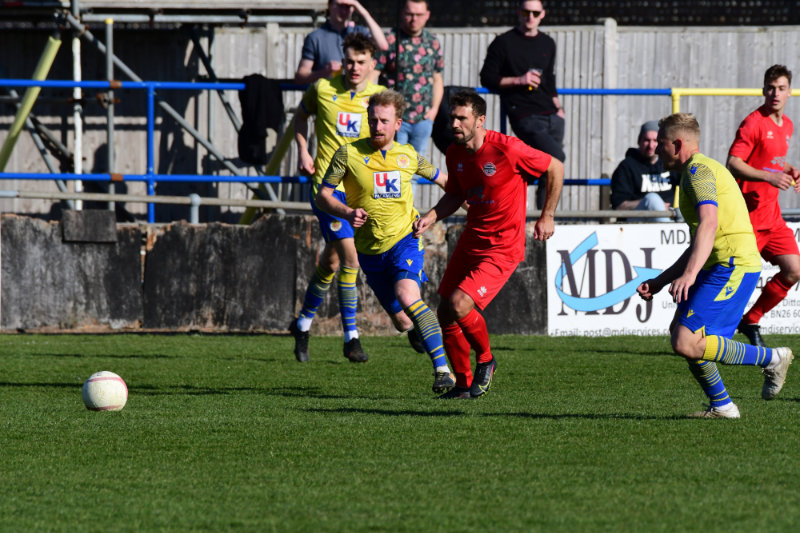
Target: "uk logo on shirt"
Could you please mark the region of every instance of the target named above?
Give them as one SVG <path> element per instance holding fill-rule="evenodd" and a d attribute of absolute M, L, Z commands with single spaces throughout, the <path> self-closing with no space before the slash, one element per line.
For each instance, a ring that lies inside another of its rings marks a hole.
<path fill-rule="evenodd" d="M 336 126 L 336 133 L 342 137 L 357 138 L 360 136 L 362 119 L 364 117 L 359 113 L 339 112 L 338 114 Z"/>
<path fill-rule="evenodd" d="M 382 198 L 401 198 L 401 193 L 400 189 L 401 185 L 401 176 L 400 171 L 387 171 L 383 172 L 373 172 L 373 198 L 377 199 Z"/>

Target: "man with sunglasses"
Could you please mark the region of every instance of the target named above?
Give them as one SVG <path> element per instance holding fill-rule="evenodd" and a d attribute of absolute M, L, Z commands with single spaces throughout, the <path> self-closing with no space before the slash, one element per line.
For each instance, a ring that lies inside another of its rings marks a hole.
<path fill-rule="evenodd" d="M 524 0 L 518 4 L 519 25 L 498 37 L 490 44 L 480 75 L 481 85 L 499 93 L 515 134 L 528 145 L 549 154 L 563 162 L 566 158 L 562 146 L 564 132 L 564 112 L 558 97 L 554 72 L 556 45 L 553 39 L 538 29 L 546 14 L 541 0 Z M 546 187 L 540 178 L 537 194 L 537 208 L 543 207 Z"/>

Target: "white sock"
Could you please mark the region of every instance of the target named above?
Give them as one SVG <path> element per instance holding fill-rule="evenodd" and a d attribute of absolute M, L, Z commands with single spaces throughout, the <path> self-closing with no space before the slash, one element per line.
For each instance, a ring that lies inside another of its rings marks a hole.
<path fill-rule="evenodd" d="M 435 368 L 435 372 L 441 372 L 452 373 L 447 365 L 442 365 L 444 366 L 439 366 Z"/>
<path fill-rule="evenodd" d="M 344 342 L 346 343 L 352 340 L 352 339 L 359 338 L 359 334 L 357 330 L 349 330 L 344 332 Z"/>
<path fill-rule="evenodd" d="M 304 317 L 300 316 L 302 317 L 298 317 L 296 324 L 299 331 L 304 332 L 309 331 L 312 323 L 313 319 Z"/>

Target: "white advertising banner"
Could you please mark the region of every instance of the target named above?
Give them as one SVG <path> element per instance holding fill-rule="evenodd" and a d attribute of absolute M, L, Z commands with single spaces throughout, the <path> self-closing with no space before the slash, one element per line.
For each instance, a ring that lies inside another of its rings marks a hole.
<path fill-rule="evenodd" d="M 676 307 L 666 287 L 649 302 L 642 300 L 636 292 L 637 286 L 673 264 L 688 246 L 690 239 L 688 227 L 685 223 L 643 224 L 616 225 L 559 225 L 553 238 L 547 241 L 546 252 L 547 266 L 548 336 L 666 335 Z M 800 294 L 795 284 L 785 300 L 765 315 L 760 323 L 762 333 L 800 334 Z M 778 270 L 772 264 L 764 263 L 761 277 L 747 308 L 755 302 L 763 286 Z M 788 223 L 800 243 L 800 223 Z"/>

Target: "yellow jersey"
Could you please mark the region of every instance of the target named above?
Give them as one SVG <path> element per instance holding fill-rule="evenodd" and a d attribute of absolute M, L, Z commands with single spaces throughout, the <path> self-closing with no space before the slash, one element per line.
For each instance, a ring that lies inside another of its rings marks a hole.
<path fill-rule="evenodd" d="M 713 249 L 702 269 L 708 269 L 717 264 L 727 266 L 739 266 L 750 272 L 761 271 L 761 261 L 745 200 L 735 180 L 727 168 L 720 163 L 700 153 L 695 153 L 685 165 L 681 175 L 679 204 L 681 213 L 688 224 L 693 240 L 699 223 L 697 207 L 705 203 L 716 204 L 718 222 Z"/>
<path fill-rule="evenodd" d="M 342 75 L 337 75 L 331 79 L 321 78 L 311 85 L 304 94 L 301 105 L 305 112 L 311 115 L 316 115 L 316 127 L 317 147 L 315 159 L 315 172 L 312 183 L 313 194 L 315 195 L 330 162 L 337 149 L 344 144 L 369 136 L 369 128 L 367 122 L 367 110 L 369 97 L 374 94 L 383 91 L 386 87 L 368 82 L 363 91 L 355 92 L 346 87 Z"/>
<path fill-rule="evenodd" d="M 414 206 L 411 178 L 416 174 L 432 181 L 439 177 L 439 170 L 426 159 L 418 154 L 411 145 L 402 145 L 394 142 L 388 150 L 375 150 L 368 138 L 343 145 L 336 152 L 324 177 L 323 185 L 334 188 L 343 183 L 348 207 L 364 209 L 369 215 L 365 224 L 355 230 L 354 241 L 358 252 L 370 255 L 377 255 L 388 250 L 412 231 L 412 224 L 419 215 Z"/>

